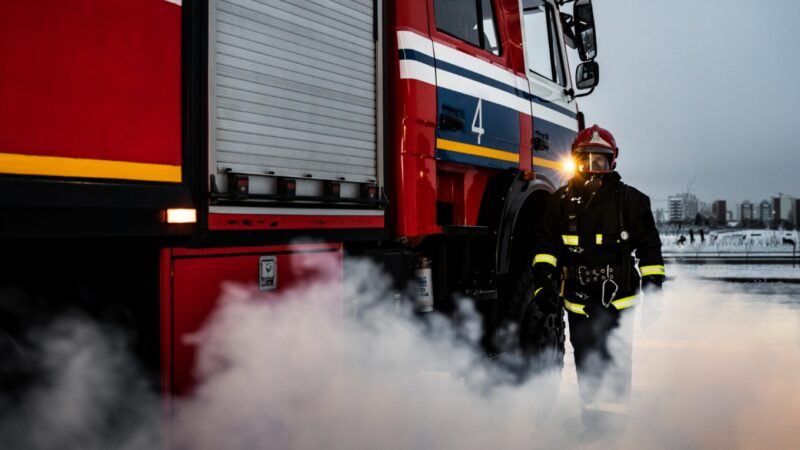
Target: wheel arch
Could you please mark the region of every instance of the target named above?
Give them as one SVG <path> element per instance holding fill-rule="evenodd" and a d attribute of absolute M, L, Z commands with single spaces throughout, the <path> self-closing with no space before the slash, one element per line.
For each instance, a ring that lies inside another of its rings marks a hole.
<path fill-rule="evenodd" d="M 556 189 L 547 178 L 541 177 L 528 181 L 523 180 L 521 171 L 512 180 L 503 199 L 503 204 L 497 231 L 495 259 L 496 270 L 499 275 L 504 275 L 509 273 L 515 262 L 525 259 L 533 252 L 533 234 L 539 219 L 543 213 L 548 198 Z"/>

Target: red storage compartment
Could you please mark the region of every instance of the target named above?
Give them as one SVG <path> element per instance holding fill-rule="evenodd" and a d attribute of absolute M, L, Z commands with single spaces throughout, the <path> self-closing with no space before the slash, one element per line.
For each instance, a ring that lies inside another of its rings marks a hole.
<path fill-rule="evenodd" d="M 194 383 L 193 372 L 196 348 L 185 341 L 185 337 L 200 330 L 216 306 L 225 282 L 238 282 L 266 301 L 273 300 L 290 289 L 304 283 L 335 280 L 340 284 L 342 277 L 342 244 L 303 244 L 274 246 L 213 249 L 165 249 L 162 255 L 162 375 L 165 391 L 180 395 L 188 392 Z M 272 287 L 267 281 L 270 273 L 275 276 Z M 268 272 L 266 277 L 261 276 L 261 271 Z"/>

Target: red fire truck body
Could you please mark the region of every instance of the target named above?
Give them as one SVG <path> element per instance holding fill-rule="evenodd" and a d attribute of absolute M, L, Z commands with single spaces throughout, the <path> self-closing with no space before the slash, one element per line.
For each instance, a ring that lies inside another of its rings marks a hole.
<path fill-rule="evenodd" d="M 401 288 L 414 277 L 414 264 L 424 257 L 432 262 L 435 308 L 447 311 L 452 292 L 471 294 L 489 319 L 502 313 L 504 290 L 533 252 L 529 235 L 547 195 L 563 182 L 559 167 L 579 126 L 572 82 L 567 70 L 563 17 L 558 2 L 535 0 L 186 0 L 76 0 L 68 2 L 12 0 L 0 16 L 0 200 L 3 286 L 21 286 L 52 310 L 55 303 L 77 304 L 107 318 L 108 304 L 115 304 L 139 337 L 135 350 L 154 373 L 160 373 L 165 392 L 181 393 L 190 385 L 193 350 L 181 338 L 201 327 L 214 305 L 224 281 L 233 280 L 260 288 L 266 300 L 296 284 L 326 276 L 320 271 L 295 269 L 320 264 L 341 275 L 344 254 L 367 255 L 386 267 Z"/>

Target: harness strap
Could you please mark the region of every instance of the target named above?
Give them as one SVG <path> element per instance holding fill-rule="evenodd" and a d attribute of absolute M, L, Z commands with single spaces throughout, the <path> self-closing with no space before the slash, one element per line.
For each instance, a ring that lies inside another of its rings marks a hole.
<path fill-rule="evenodd" d="M 622 242 L 621 243 L 623 256 L 622 267 L 622 282 L 626 291 L 630 290 L 631 260 L 630 237 L 626 227 L 624 214 L 628 206 L 628 189 L 627 185 L 620 181 L 618 187 L 618 206 L 619 224 L 620 228 L 619 233 Z"/>

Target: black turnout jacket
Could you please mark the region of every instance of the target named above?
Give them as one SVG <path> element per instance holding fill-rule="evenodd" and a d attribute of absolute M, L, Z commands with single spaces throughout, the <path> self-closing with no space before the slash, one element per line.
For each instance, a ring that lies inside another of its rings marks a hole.
<path fill-rule="evenodd" d="M 654 221 L 649 198 L 638 190 L 623 183 L 617 171 L 603 176 L 602 185 L 593 195 L 584 185 L 583 180 L 576 178 L 550 196 L 543 216 L 536 231 L 536 255 L 533 262 L 535 270 L 538 264 L 547 264 L 557 271 L 561 279 L 560 290 L 566 309 L 573 313 L 586 315 L 584 306 L 600 302 L 605 306 L 613 305 L 618 310 L 635 305 L 641 279 L 634 266 L 636 258 L 642 276 L 651 276 L 663 280 L 665 273 L 660 240 Z"/>

